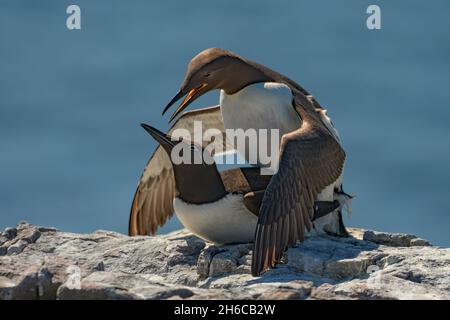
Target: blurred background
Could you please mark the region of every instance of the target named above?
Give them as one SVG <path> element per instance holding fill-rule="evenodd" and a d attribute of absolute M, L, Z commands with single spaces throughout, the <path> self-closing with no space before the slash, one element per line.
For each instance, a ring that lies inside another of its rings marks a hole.
<path fill-rule="evenodd" d="M 165 130 L 169 114 L 161 118 L 162 109 L 179 88 L 189 60 L 200 51 L 209 47 L 223 47 L 268 66 L 294 79 L 311 92 L 329 113 L 340 132 L 347 153 L 345 190 L 356 194 L 352 217 L 344 217 L 347 225 L 391 232 L 408 232 L 429 239 L 434 244 L 450 247 L 450 18 L 450 2 L 445 0 L 427 1 L 366 1 L 362 0 L 330 1 L 189 1 L 52 0 L 28 1 L 0 0 L 0 229 L 24 220 L 73 232 L 86 232 L 105 229 L 126 233 L 130 204 L 142 170 L 155 147 L 155 143 L 138 125 L 144 121 Z M 371 31 L 366 28 L 366 9 L 371 3 L 381 6 L 382 30 Z M 66 9 L 71 3 L 81 6 L 81 30 L 69 31 L 66 27 Z M 196 100 L 188 109 L 217 104 L 218 91 Z M 174 218 L 159 233 L 181 228 L 179 222 Z"/>

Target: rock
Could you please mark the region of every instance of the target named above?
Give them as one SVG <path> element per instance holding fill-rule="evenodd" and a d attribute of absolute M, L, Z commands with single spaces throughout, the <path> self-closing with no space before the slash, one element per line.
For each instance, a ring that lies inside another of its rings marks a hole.
<path fill-rule="evenodd" d="M 141 236 L 129 237 L 118 233 L 100 230 L 89 234 L 77 234 L 57 231 L 53 228 L 37 227 L 24 222 L 18 225 L 14 236 L 14 228 L 6 229 L 0 236 L 0 295 L 0 299 L 450 299 L 450 249 L 431 246 L 426 240 L 408 234 L 394 234 L 357 229 L 350 229 L 351 238 L 339 238 L 328 236 L 312 237 L 288 250 L 282 262 L 275 268 L 258 277 L 251 276 L 250 271 L 252 244 L 217 246 L 202 241 L 185 230 L 176 231 L 169 234 L 152 237 Z"/>
<path fill-rule="evenodd" d="M 394 233 L 389 233 L 373 231 L 366 231 L 364 234 L 363 239 L 369 241 L 379 244 L 385 244 L 391 246 L 400 246 L 404 247 L 415 246 L 430 246 L 430 243 L 427 241 L 410 234 Z"/>
<path fill-rule="evenodd" d="M 449 299 L 450 295 L 448 291 L 443 290 L 427 285 L 417 286 L 413 282 L 404 280 L 395 276 L 389 275 L 384 275 L 378 270 L 379 274 L 375 273 L 367 279 L 354 279 L 346 282 L 340 283 L 334 286 L 326 285 L 319 286 L 313 293 L 314 298 L 326 298 L 331 299 L 335 297 L 358 299 L 379 299 L 390 300 L 395 299 L 412 300 L 416 299 L 420 300 L 429 299 Z"/>
<path fill-rule="evenodd" d="M 10 240 L 16 237 L 17 235 L 17 229 L 13 227 L 8 227 L 3 231 L 2 236 L 3 236 L 8 240 Z"/>
<path fill-rule="evenodd" d="M 21 253 L 28 243 L 28 242 L 22 239 L 20 239 L 20 240 L 10 245 L 7 249 L 7 253 L 8 255 L 17 254 Z"/>
<path fill-rule="evenodd" d="M 427 240 L 420 238 L 413 238 L 415 239 L 411 239 L 410 244 L 410 246 L 431 246 L 431 245 Z"/>
<path fill-rule="evenodd" d="M 3 247 L 3 244 L 17 236 L 17 230 L 16 228 L 8 227 L 2 232 L 0 232 L 0 255 L 2 255 L 6 254 L 6 249 L 7 248 Z"/>
<path fill-rule="evenodd" d="M 205 278 L 209 276 L 210 272 L 210 265 L 213 258 L 217 253 L 219 250 L 216 246 L 212 245 L 207 248 L 201 252 L 197 261 L 197 272 L 200 277 L 201 278 Z"/>

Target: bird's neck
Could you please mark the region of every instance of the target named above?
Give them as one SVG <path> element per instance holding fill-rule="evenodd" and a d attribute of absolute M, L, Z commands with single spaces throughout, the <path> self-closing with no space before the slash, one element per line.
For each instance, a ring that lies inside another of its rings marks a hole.
<path fill-rule="evenodd" d="M 230 95 L 234 94 L 239 91 L 243 88 L 252 84 L 263 82 L 273 81 L 273 78 L 269 75 L 265 73 L 263 69 L 259 68 L 251 62 L 246 61 L 242 60 L 238 60 L 235 64 L 230 65 L 227 76 L 223 78 L 222 82 L 217 86 Z"/>
<path fill-rule="evenodd" d="M 209 203 L 214 202 L 224 197 L 227 193 L 226 191 L 220 175 L 215 165 L 191 164 L 192 165 L 175 166 L 174 169 L 176 185 L 178 192 L 178 197 L 186 203 L 197 204 Z"/>

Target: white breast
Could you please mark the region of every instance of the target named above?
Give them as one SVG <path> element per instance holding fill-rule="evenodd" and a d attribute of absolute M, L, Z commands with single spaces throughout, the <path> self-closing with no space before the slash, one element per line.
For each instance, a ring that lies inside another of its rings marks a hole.
<path fill-rule="evenodd" d="M 193 233 L 203 239 L 218 244 L 241 243 L 253 242 L 257 222 L 257 218 L 254 214 L 247 210 L 243 203 L 243 195 L 239 194 L 230 194 L 215 202 L 201 205 L 189 204 L 178 198 L 175 198 L 173 203 L 175 213 L 182 224 Z"/>
<path fill-rule="evenodd" d="M 272 82 L 258 83 L 250 85 L 231 95 L 226 94 L 222 89 L 220 96 L 220 101 L 221 111 L 225 129 L 241 129 L 245 130 L 252 129 L 279 129 L 279 141 L 285 133 L 293 131 L 301 126 L 301 119 L 294 109 L 292 104 L 293 96 L 289 87 L 284 84 Z M 237 150 L 241 156 L 248 161 L 248 147 L 244 150 Z"/>
<path fill-rule="evenodd" d="M 293 95 L 289 87 L 284 84 L 272 82 L 257 83 L 244 88 L 232 95 L 228 95 L 222 90 L 220 96 L 220 101 L 221 111 L 225 129 L 234 129 L 241 128 L 245 130 L 250 129 L 279 129 L 279 136 L 280 140 L 284 134 L 297 129 L 301 126 L 301 119 L 293 107 L 292 103 Z M 311 234 L 322 233 L 325 228 L 329 231 L 337 233 L 339 225 L 338 220 L 337 209 L 336 211 L 315 221 L 316 230 L 311 232 Z M 342 174 L 336 181 L 325 188 L 318 196 L 317 200 L 324 201 L 332 201 L 337 198 L 333 190 L 342 184 Z M 320 110 L 319 112 L 323 123 L 330 131 L 336 140 L 340 143 L 340 138 L 338 133 L 326 113 L 326 110 Z M 240 155 L 248 161 L 248 148 L 241 150 L 237 150 Z"/>

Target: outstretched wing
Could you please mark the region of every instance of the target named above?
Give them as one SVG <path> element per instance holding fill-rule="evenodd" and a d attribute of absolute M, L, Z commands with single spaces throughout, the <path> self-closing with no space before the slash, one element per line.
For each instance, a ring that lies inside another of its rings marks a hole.
<path fill-rule="evenodd" d="M 294 102 L 303 122 L 299 129 L 283 135 L 280 147 L 280 155 L 279 170 L 272 178 L 266 190 L 261 206 L 255 236 L 255 241 L 252 259 L 252 274 L 257 275 L 266 269 L 275 265 L 281 258 L 288 246 L 304 239 L 305 230 L 310 230 L 314 213 L 314 203 L 319 193 L 338 178 L 342 172 L 345 159 L 345 153 L 339 144 L 328 130 L 312 112 L 300 107 L 298 102 Z"/>
<path fill-rule="evenodd" d="M 161 146 L 158 146 L 145 168 L 135 193 L 131 208 L 129 223 L 129 235 L 152 235 L 156 233 L 157 228 L 163 225 L 173 215 L 173 200 L 176 195 L 176 188 L 172 165 L 168 156 Z M 224 133 L 224 128 L 221 114 L 219 106 L 215 106 L 186 112 L 175 122 L 169 131 L 170 134 L 176 129 L 182 128 L 188 130 L 192 138 L 194 135 L 194 121 L 201 121 L 203 133 L 208 129 L 214 128 Z M 224 151 L 229 150 L 230 146 L 226 144 L 225 138 L 213 141 L 222 144 Z M 207 145 L 209 141 L 204 141 L 204 146 Z"/>

